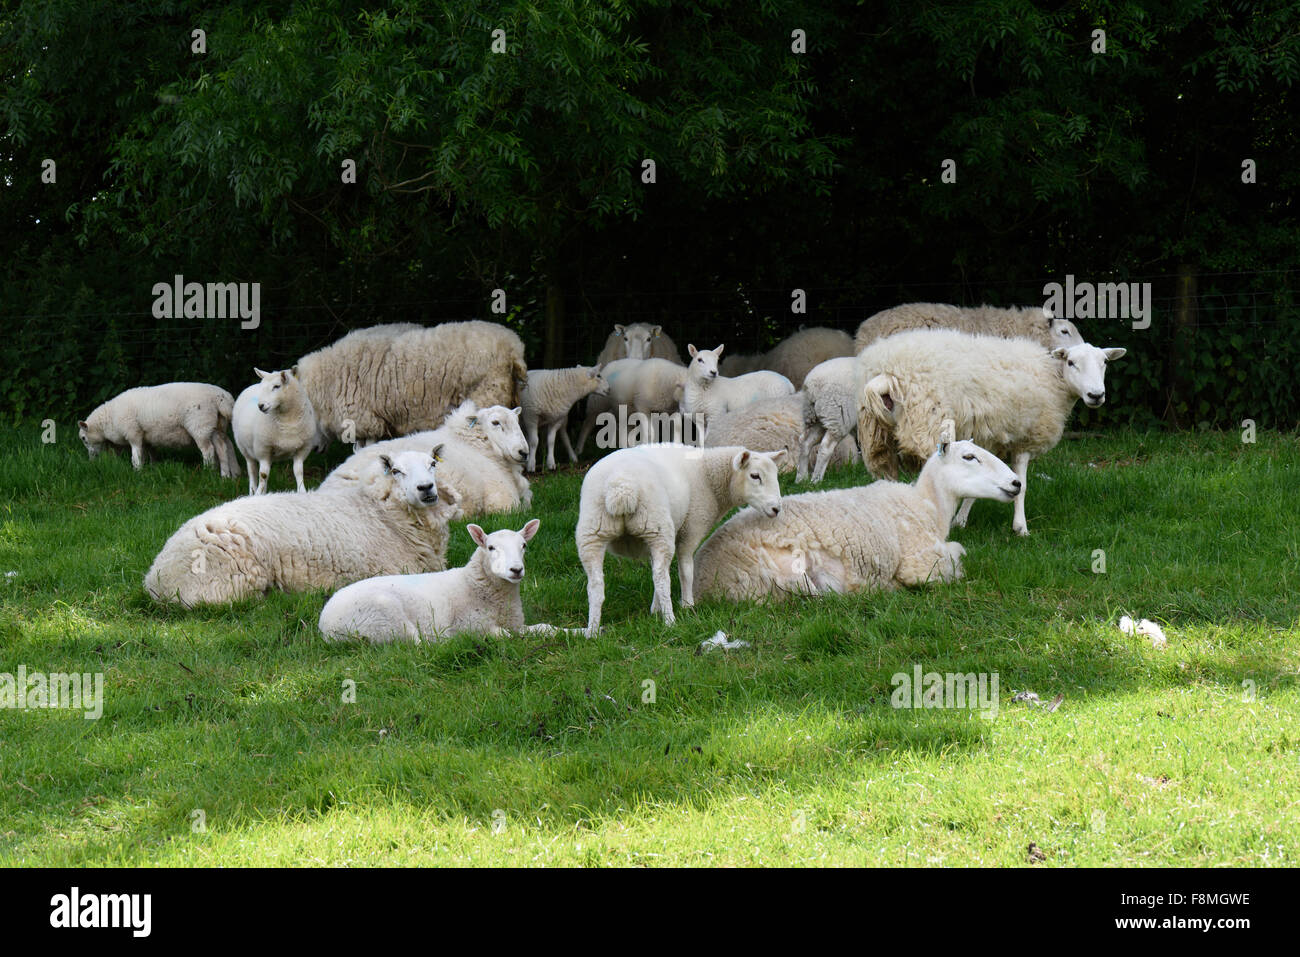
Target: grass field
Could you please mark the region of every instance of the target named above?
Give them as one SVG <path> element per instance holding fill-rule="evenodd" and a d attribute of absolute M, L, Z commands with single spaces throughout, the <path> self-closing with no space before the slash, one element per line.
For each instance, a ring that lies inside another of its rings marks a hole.
<path fill-rule="evenodd" d="M 0 710 L 0 862 L 8 865 L 491 864 L 522 865 L 1025 865 L 1030 841 L 1047 856 L 1040 865 L 1288 865 L 1300 855 L 1300 447 L 1294 435 L 1115 435 L 1066 442 L 1030 469 L 1028 540 L 1010 533 L 1010 506 L 981 502 L 958 539 L 967 547 L 966 581 L 948 587 L 761 606 L 704 602 L 668 631 L 649 617 L 649 569 L 610 557 L 602 637 L 459 638 L 441 645 L 327 647 L 314 628 L 326 594 L 277 595 L 219 610 L 163 611 L 146 600 L 140 579 L 165 539 L 182 521 L 246 487 L 197 468 L 197 455 L 167 457 L 134 474 L 124 456 L 89 462 L 70 429 L 48 447 L 35 425 L 6 431 L 0 450 L 0 672 L 103 672 L 106 704 L 97 722 L 70 710 Z M 528 621 L 585 625 L 585 583 L 572 539 L 581 474 L 570 471 L 536 481 L 534 510 L 484 523 L 489 530 L 541 517 L 523 591 Z M 964 709 L 892 709 L 891 675 L 933 671 L 998 673 L 1001 707 L 993 720 Z M 1164 651 L 1115 627 L 1121 613 L 1160 620 L 1170 639 Z M 698 656 L 695 646 L 720 628 L 753 648 Z M 1057 712 L 1011 703 L 1013 689 L 1065 697 Z M 463 564 L 472 545 L 458 522 L 448 561 Z M 862 469 L 831 472 L 828 486 L 863 482 Z M 1106 573 L 1093 573 L 1094 549 L 1105 550 Z M 287 468 L 277 465 L 272 485 L 290 487 Z M 355 704 L 343 701 L 346 681 L 355 681 Z"/>

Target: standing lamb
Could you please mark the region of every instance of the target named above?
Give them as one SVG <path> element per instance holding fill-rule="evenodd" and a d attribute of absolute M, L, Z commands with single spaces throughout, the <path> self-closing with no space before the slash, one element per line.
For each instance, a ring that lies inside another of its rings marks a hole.
<path fill-rule="evenodd" d="M 380 457 L 403 451 L 441 446 L 441 456 L 438 464 L 440 481 L 459 492 L 462 512 L 468 517 L 529 507 L 533 496 L 523 469 L 529 446 L 519 423 L 520 410 L 496 406 L 477 409 L 472 401 L 467 400 L 449 414 L 440 428 L 376 443 L 353 454 L 331 472 L 320 486 L 322 490 L 357 484 Z"/>
<path fill-rule="evenodd" d="M 187 607 L 231 602 L 264 594 L 274 587 L 286 591 L 332 588 L 378 574 L 439 570 L 445 567 L 448 522 L 460 514 L 454 501 L 439 501 L 433 459 L 428 452 L 409 451 L 381 458 L 359 486 L 308 492 L 285 492 L 240 498 L 215 507 L 187 521 L 167 540 L 144 579 L 145 590 L 157 603 L 175 602 Z"/>
<path fill-rule="evenodd" d="M 643 323 L 635 323 L 627 326 L 615 325 L 614 330 L 608 337 L 596 361 L 596 365 L 604 365 L 618 359 L 627 358 L 635 359 L 660 358 L 682 366 L 680 355 L 674 342 L 662 330 L 662 326 Z"/>
<path fill-rule="evenodd" d="M 583 451 L 590 433 L 600 424 L 601 416 L 608 413 L 616 416 L 620 407 L 624 407 L 625 418 L 634 412 L 646 416 L 677 411 L 687 373 L 686 367 L 660 358 L 634 359 L 618 359 L 605 366 L 602 373 L 609 387 L 606 395 L 589 397 L 584 423 L 580 431 L 577 449 Z"/>
<path fill-rule="evenodd" d="M 519 336 L 504 326 L 479 320 L 399 331 L 382 327 L 356 331 L 330 346 L 304 356 L 296 365 L 324 433 L 361 445 L 385 438 L 438 427 L 447 410 L 470 398 L 480 406 L 503 404 L 518 406 L 518 394 L 526 380 L 523 346 Z"/>
<path fill-rule="evenodd" d="M 1052 312 L 1045 307 L 1018 307 L 1002 308 L 989 306 L 963 307 L 933 303 L 910 303 L 884 310 L 863 321 L 859 327 L 854 342 L 854 352 L 859 353 L 870 344 L 895 333 L 925 328 L 948 328 L 973 334 L 1012 338 L 1034 339 L 1048 349 L 1078 345 L 1084 341 L 1074 324 L 1067 320 L 1054 318 Z"/>
<path fill-rule="evenodd" d="M 147 447 L 183 448 L 193 444 L 200 450 L 205 466 L 212 466 L 216 459 L 222 477 L 239 477 L 240 471 L 234 448 L 227 434 L 231 423 L 234 401 L 230 393 L 215 385 L 190 381 L 129 389 L 99 406 L 84 420 L 78 421 L 79 435 L 93 461 L 105 446 L 130 446 L 132 466 L 138 470 L 142 468 Z"/>
<path fill-rule="evenodd" d="M 1028 535 L 1024 507 L 1028 461 L 1054 448 L 1063 434 L 1065 423 L 1078 398 L 1094 409 L 1105 402 L 1105 365 L 1125 355 L 1124 348 L 1101 349 L 1087 344 L 1045 351 L 1038 341 L 972 335 L 947 329 L 927 329 L 894 334 L 871 345 L 857 357 L 859 389 L 858 437 L 871 474 L 896 477 L 899 451 L 922 460 L 939 440 L 945 418 L 953 421 L 957 434 L 968 435 L 1003 459 L 1010 459 L 1022 485 L 1015 501 L 1013 529 L 1019 535 Z M 972 503 L 968 499 L 955 523 L 962 527 Z"/>
<path fill-rule="evenodd" d="M 885 480 L 859 487 L 786 496 L 779 516 L 768 520 L 748 511 L 739 512 L 716 530 L 698 551 L 696 579 L 701 596 L 718 596 L 733 600 L 779 598 L 795 593 L 817 595 L 920 585 L 935 581 L 950 582 L 962 576 L 963 546 L 947 540 L 958 498 L 982 497 L 1010 502 L 1022 484 L 1006 464 L 971 441 L 941 442 L 913 486 Z"/>
<path fill-rule="evenodd" d="M 820 364 L 808 373 L 804 381 L 802 414 L 804 425 L 803 436 L 799 446 L 796 476 L 798 482 L 808 478 L 811 466 L 813 483 L 821 483 L 832 458 L 833 450 L 855 431 L 857 422 L 856 359 L 851 356 L 831 359 Z M 811 462 L 816 445 L 816 462 Z"/>
<path fill-rule="evenodd" d="M 654 593 L 650 614 L 660 613 L 668 626 L 675 622 L 669 574 L 674 553 L 677 557 L 683 607 L 693 605 L 693 553 L 715 523 L 733 507 L 748 504 L 764 516 L 776 516 L 781 510 L 776 460 L 784 453 L 764 453 L 736 447 L 701 449 L 673 442 L 617 450 L 593 465 L 584 478 L 580 499 L 580 512 L 575 531 L 578 552 L 588 580 L 589 612 L 587 634 L 594 637 L 599 631 L 604 595 L 604 559 L 606 550 L 651 562 Z"/>
<path fill-rule="evenodd" d="M 780 471 L 786 472 L 794 471 L 805 431 L 804 418 L 804 395 L 800 392 L 790 395 L 761 399 L 736 411 L 713 417 L 709 422 L 704 441 L 705 447 L 738 446 L 771 450 L 783 450 L 786 454 L 781 460 Z M 835 448 L 829 458 L 831 464 L 850 464 L 857 459 L 856 443 L 851 433 L 840 447 Z"/>
<path fill-rule="evenodd" d="M 518 532 L 506 529 L 487 534 L 478 524 L 467 525 L 467 531 L 478 547 L 465 566 L 433 573 L 374 577 L 345 586 L 330 598 L 320 614 L 319 627 L 326 640 L 360 637 L 379 644 L 401 639 L 419 643 L 422 639 L 437 641 L 464 632 L 500 635 L 512 633 L 555 633 L 558 629 L 546 624 L 526 625 L 520 593 L 526 548 L 541 524 L 535 517 Z"/>
<path fill-rule="evenodd" d="M 700 349 L 688 344 L 691 361 L 688 367 L 680 406 L 682 413 L 703 416 L 706 422 L 714 416 L 739 409 L 762 398 L 793 394 L 796 390 L 790 381 L 780 374 L 769 371 L 752 372 L 733 378 L 719 376 L 718 362 L 724 346 L 720 345 L 714 350 Z"/>
<path fill-rule="evenodd" d="M 547 430 L 547 446 L 546 469 L 556 470 L 554 451 L 556 433 L 560 434 L 567 449 L 571 462 L 576 463 L 579 459 L 569 439 L 566 427 L 569 410 L 584 397 L 591 395 L 608 396 L 610 386 L 602 374 L 604 367 L 598 366 L 554 370 L 528 370 L 527 386 L 523 393 L 521 422 L 528 442 L 527 471 L 536 471 L 536 454 L 539 444 L 539 426 Z"/>
<path fill-rule="evenodd" d="M 303 473 L 304 461 L 310 453 L 326 444 L 309 399 L 293 369 L 268 373 L 255 368 L 260 382 L 243 390 L 235 402 L 233 424 L 235 444 L 246 460 L 250 495 L 266 493 L 271 465 L 277 460 L 291 459 L 298 492 L 306 491 Z"/>

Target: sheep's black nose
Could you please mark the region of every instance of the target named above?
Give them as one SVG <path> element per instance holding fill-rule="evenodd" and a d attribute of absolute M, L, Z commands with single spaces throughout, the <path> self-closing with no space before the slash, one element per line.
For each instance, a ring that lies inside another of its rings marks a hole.
<path fill-rule="evenodd" d="M 522 576 L 524 569 L 522 566 L 515 566 L 510 569 L 512 574 L 518 576 Z"/>
<path fill-rule="evenodd" d="M 1103 392 L 1095 393 L 1092 392 L 1088 393 L 1088 397 L 1092 402 L 1097 403 L 1104 401 L 1105 393 Z"/>
<path fill-rule="evenodd" d="M 1013 479 L 1010 485 L 1017 490 L 1021 488 L 1022 484 L 1021 480 L 1017 479 Z"/>
<path fill-rule="evenodd" d="M 426 484 L 418 485 L 417 490 L 421 492 L 427 492 L 433 488 L 433 483 L 428 483 Z"/>

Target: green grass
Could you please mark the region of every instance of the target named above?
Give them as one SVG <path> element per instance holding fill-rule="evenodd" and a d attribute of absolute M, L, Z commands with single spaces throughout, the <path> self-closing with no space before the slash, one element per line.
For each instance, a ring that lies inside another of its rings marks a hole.
<path fill-rule="evenodd" d="M 0 438 L 0 574 L 0 640 L 0 671 L 103 671 L 107 693 L 102 721 L 67 711 L 0 711 L 0 862 L 11 865 L 494 864 L 737 864 L 1024 865 L 1031 840 L 1048 854 L 1044 865 L 1288 865 L 1300 854 L 1300 611 L 1300 450 L 1294 435 L 1263 434 L 1248 446 L 1236 434 L 1116 435 L 1067 442 L 1030 469 L 1028 540 L 1010 533 L 1010 506 L 980 503 L 965 531 L 967 580 L 949 587 L 763 605 L 704 602 L 667 630 L 649 616 L 649 569 L 610 557 L 602 637 L 459 638 L 438 646 L 329 647 L 314 628 L 326 594 L 274 595 L 232 607 L 188 612 L 152 607 L 139 584 L 156 551 L 180 522 L 246 487 L 197 469 L 197 455 L 165 457 L 136 475 L 123 457 L 89 463 L 70 433 L 59 446 L 41 446 L 35 424 Z M 572 539 L 581 474 L 572 470 L 535 482 L 535 514 L 543 519 L 523 590 L 527 619 L 577 627 L 586 621 L 585 583 Z M 964 711 L 891 709 L 891 676 L 920 664 L 928 671 L 999 673 L 1000 712 L 992 721 Z M 1170 643 L 1164 651 L 1117 631 L 1121 612 L 1164 622 Z M 753 643 L 751 650 L 695 656 L 695 645 L 719 629 Z M 1011 703 L 1012 689 L 1066 697 L 1055 713 Z M 472 545 L 458 522 L 448 560 L 462 564 Z M 828 486 L 864 481 L 861 470 L 832 472 Z M 524 514 L 487 520 L 487 529 L 522 526 Z M 1091 573 L 1095 548 L 1106 549 L 1106 574 Z M 356 682 L 356 703 L 342 701 L 346 679 Z M 642 703 L 645 680 L 655 681 L 655 702 Z M 282 464 L 272 485 L 292 483 Z"/>

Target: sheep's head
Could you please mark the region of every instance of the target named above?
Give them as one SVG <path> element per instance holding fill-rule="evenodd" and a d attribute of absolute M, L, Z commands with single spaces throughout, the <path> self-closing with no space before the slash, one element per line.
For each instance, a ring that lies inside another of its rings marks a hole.
<path fill-rule="evenodd" d="M 733 501 L 746 503 L 765 517 L 774 517 L 780 513 L 780 493 L 777 460 L 785 454 L 785 450 L 770 452 L 759 452 L 743 449 L 733 456 L 731 488 Z"/>
<path fill-rule="evenodd" d="M 1053 348 L 1062 347 L 1067 348 L 1084 343 L 1083 339 L 1076 326 L 1068 320 L 1055 317 L 1050 308 L 1044 305 L 1042 312 L 1048 328 L 1049 340 Z"/>
<path fill-rule="evenodd" d="M 467 420 L 471 427 L 482 430 L 504 463 L 522 463 L 526 461 L 528 453 L 528 443 L 523 433 L 520 423 L 521 407 L 510 409 L 503 406 L 491 406 L 479 410 Z"/>
<path fill-rule="evenodd" d="M 1011 468 L 990 452 L 969 440 L 940 442 L 935 453 L 924 468 L 929 469 L 940 468 L 939 480 L 957 498 L 985 498 L 1008 502 L 1013 500 L 1020 491 L 1021 483 Z"/>
<path fill-rule="evenodd" d="M 604 374 L 604 363 L 587 369 L 589 394 L 604 396 L 608 395 L 610 390 L 610 385 Z"/>
<path fill-rule="evenodd" d="M 398 495 L 407 505 L 418 508 L 431 506 L 438 502 L 435 469 L 436 460 L 440 458 L 442 445 L 438 445 L 429 453 L 411 450 L 381 455 L 379 461 L 383 474 L 391 479 Z"/>
<path fill-rule="evenodd" d="M 479 526 L 471 523 L 467 527 L 467 531 L 477 546 L 487 567 L 494 576 L 509 583 L 518 584 L 524 576 L 526 547 L 540 526 L 540 519 L 533 518 L 519 532 L 507 529 L 488 534 Z"/>
<path fill-rule="evenodd" d="M 1105 401 L 1105 370 L 1107 362 L 1121 358 L 1127 352 L 1122 348 L 1100 348 L 1085 343 L 1078 345 L 1053 349 L 1051 355 L 1060 362 L 1060 371 L 1072 394 L 1080 398 L 1090 407 L 1100 407 Z"/>
<path fill-rule="evenodd" d="M 287 395 L 296 393 L 299 386 L 295 368 L 267 373 L 255 367 L 255 371 L 261 381 L 253 393 L 253 398 L 259 410 L 266 414 L 272 414 L 280 409 Z"/>
<path fill-rule="evenodd" d="M 644 323 L 635 323 L 628 326 L 618 325 L 614 326 L 614 334 L 620 338 L 623 349 L 627 358 L 636 359 L 643 359 L 651 357 L 653 348 L 653 341 L 661 335 L 661 326 L 654 326 Z"/>
<path fill-rule="evenodd" d="M 90 459 L 94 460 L 102 450 L 104 441 L 101 429 L 90 426 L 86 420 L 80 420 L 78 424 L 78 435 L 86 448 Z"/>
<path fill-rule="evenodd" d="M 689 366 L 689 375 L 697 380 L 708 381 L 716 379 L 719 373 L 719 361 L 725 345 L 720 345 L 714 350 L 698 349 L 693 345 L 688 344 L 688 349 L 691 359 Z"/>

